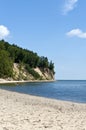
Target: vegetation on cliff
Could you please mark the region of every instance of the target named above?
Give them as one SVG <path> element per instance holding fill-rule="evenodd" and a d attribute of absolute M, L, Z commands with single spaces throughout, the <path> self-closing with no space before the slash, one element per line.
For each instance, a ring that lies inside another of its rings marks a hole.
<path fill-rule="evenodd" d="M 45 71 L 50 73 L 51 71 L 52 75 L 51 77 L 53 78 L 54 72 L 55 74 L 54 69 L 54 63 L 52 63 L 52 61 L 49 62 L 47 57 L 41 56 L 43 57 L 38 56 L 38 54 L 26 49 L 21 48 L 14 44 L 12 45 L 7 42 L 6 42 L 3 40 L 1 40 L 0 43 L 0 78 L 5 78 L 9 77 L 15 79 L 16 76 L 16 71 L 14 71 L 14 63 L 19 66 L 17 67 L 19 70 L 19 75 L 16 79 L 28 79 L 30 78 L 26 75 L 29 73 L 29 75 L 33 77 L 33 79 L 43 79 L 43 78 L 36 70 L 35 72 L 35 68 L 39 68 L 42 72 L 43 73 L 45 73 Z M 25 78 L 24 75 L 22 77 L 23 72 L 27 72 L 23 74 L 26 74 Z M 27 77 L 29 78 L 26 78 Z"/>

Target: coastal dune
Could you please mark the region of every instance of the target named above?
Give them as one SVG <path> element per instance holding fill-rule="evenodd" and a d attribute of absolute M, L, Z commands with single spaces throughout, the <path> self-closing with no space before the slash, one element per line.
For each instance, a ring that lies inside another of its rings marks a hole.
<path fill-rule="evenodd" d="M 2 89 L 0 89 L 0 130 L 86 130 L 86 104 L 84 104 L 62 101 L 50 99 L 39 97 L 23 94 L 18 93 L 14 92 L 7 91 Z"/>

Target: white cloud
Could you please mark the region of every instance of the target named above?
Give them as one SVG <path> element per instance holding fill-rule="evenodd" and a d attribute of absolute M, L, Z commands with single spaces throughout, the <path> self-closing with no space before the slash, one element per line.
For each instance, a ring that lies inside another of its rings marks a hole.
<path fill-rule="evenodd" d="M 81 31 L 83 30 L 78 29 L 74 29 L 72 30 L 65 34 L 68 34 L 66 35 L 71 37 L 75 36 L 81 38 L 86 38 L 86 32 Z"/>
<path fill-rule="evenodd" d="M 10 32 L 7 27 L 3 26 L 5 25 L 0 25 L 0 39 L 2 39 L 6 37 L 10 34 Z"/>
<path fill-rule="evenodd" d="M 67 14 L 67 13 L 75 8 L 76 4 L 78 1 L 79 0 L 65 0 L 65 4 L 63 9 L 63 13 L 64 15 Z"/>

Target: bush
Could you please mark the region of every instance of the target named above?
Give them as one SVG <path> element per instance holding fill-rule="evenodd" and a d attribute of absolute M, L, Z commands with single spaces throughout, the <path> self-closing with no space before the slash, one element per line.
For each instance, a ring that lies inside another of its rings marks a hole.
<path fill-rule="evenodd" d="M 25 67 L 28 72 L 34 77 L 36 78 L 34 79 L 41 79 L 41 76 L 33 69 L 28 65 L 25 66 Z"/>

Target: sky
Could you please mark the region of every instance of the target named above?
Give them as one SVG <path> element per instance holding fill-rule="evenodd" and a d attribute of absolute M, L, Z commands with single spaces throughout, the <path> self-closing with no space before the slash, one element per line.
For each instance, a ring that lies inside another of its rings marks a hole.
<path fill-rule="evenodd" d="M 31 50 L 38 53 L 39 56 L 43 56 L 48 57 L 49 61 L 51 60 L 54 62 L 55 68 L 55 73 L 56 71 L 55 78 L 59 80 L 61 79 L 68 80 L 74 79 L 72 80 L 86 80 L 86 1 L 78 0 L 16 0 L 14 1 L 10 0 L 8 1 L 4 0 L 0 0 L 0 39 L 3 39 L 7 41 L 12 44 L 16 44 L 21 47 Z"/>

